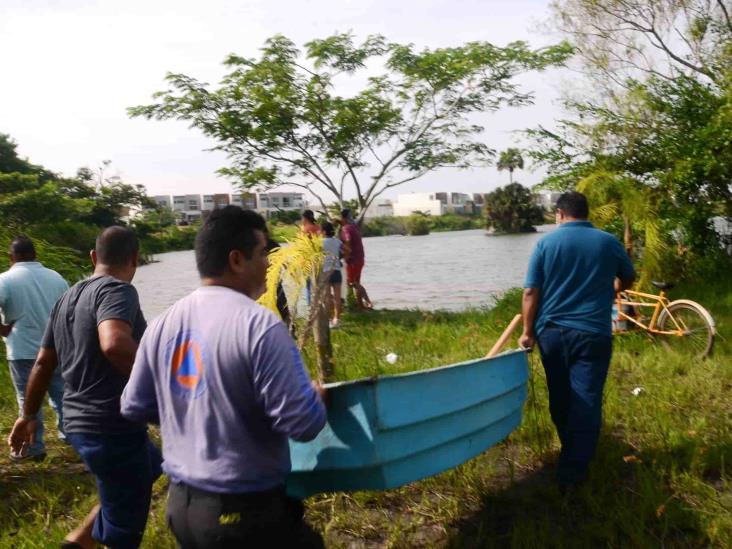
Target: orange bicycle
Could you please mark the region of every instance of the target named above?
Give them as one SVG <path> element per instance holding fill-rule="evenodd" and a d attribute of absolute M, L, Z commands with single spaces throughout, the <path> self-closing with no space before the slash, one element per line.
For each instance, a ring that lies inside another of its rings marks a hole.
<path fill-rule="evenodd" d="M 691 300 L 681 299 L 670 302 L 666 297 L 665 290 L 670 290 L 674 284 L 655 281 L 651 283 L 660 290 L 658 295 L 630 290 L 626 290 L 618 294 L 613 310 L 613 331 L 617 333 L 640 329 L 661 342 L 664 346 L 693 354 L 698 357 L 706 357 L 711 352 L 716 331 L 714 319 L 704 307 Z"/>

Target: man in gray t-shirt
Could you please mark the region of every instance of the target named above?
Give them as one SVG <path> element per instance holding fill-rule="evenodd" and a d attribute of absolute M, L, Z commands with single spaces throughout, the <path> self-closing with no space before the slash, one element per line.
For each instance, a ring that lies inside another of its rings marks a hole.
<path fill-rule="evenodd" d="M 67 438 L 96 479 L 100 504 L 95 506 L 79 527 L 67 536 L 66 541 L 82 547 L 92 547 L 98 543 L 119 549 L 139 547 L 147 520 L 153 481 L 161 474 L 159 451 L 149 441 L 145 425 L 121 417 L 119 406 L 121 395 L 130 373 L 139 342 L 146 327 L 135 288 L 130 284 L 138 264 L 138 240 L 131 230 L 121 227 L 110 227 L 101 233 L 92 252 L 93 277 L 78 283 L 64 294 L 53 309 L 28 385 L 22 417 L 18 419 L 10 436 L 11 447 L 17 452 L 32 441 L 36 422 L 35 417 L 54 371 L 60 367 L 64 383 L 64 425 Z"/>

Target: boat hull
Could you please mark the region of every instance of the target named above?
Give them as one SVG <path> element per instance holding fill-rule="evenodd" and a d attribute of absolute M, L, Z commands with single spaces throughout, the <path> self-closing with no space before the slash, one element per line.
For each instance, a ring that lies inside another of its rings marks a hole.
<path fill-rule="evenodd" d="M 328 423 L 318 437 L 307 443 L 290 442 L 292 470 L 287 482 L 288 494 L 301 498 L 323 492 L 388 489 L 434 475 L 465 462 L 506 438 L 521 422 L 523 405 L 527 395 L 528 365 L 525 352 L 515 351 L 489 359 L 481 359 L 448 366 L 398 375 L 329 385 Z"/>

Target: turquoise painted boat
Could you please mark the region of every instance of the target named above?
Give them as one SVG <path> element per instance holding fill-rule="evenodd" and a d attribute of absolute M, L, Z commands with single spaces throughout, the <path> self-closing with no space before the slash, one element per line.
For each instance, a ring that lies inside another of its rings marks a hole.
<path fill-rule="evenodd" d="M 482 359 L 416 372 L 333 384 L 329 386 L 328 423 L 316 439 L 307 443 L 290 442 L 292 472 L 288 479 L 288 493 L 300 498 L 324 492 L 385 489 L 397 487 L 450 469 L 474 457 L 507 437 L 521 422 L 523 405 L 527 396 L 528 364 L 525 351 L 513 351 L 488 359 Z"/>

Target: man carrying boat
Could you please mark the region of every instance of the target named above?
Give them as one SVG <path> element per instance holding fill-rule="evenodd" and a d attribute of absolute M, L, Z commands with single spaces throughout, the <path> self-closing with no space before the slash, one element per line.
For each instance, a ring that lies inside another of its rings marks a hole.
<path fill-rule="evenodd" d="M 263 292 L 268 264 L 267 227 L 261 215 L 233 206 L 211 212 L 197 235 L 194 249 L 202 286 L 173 305 L 150 325 L 141 343 L 129 382 L 122 397 L 122 414 L 131 420 L 159 423 L 163 440 L 164 470 L 170 478 L 167 521 L 179 543 L 184 549 L 224 547 L 323 547 L 322 538 L 304 524 L 302 503 L 287 496 L 284 483 L 290 470 L 288 437 L 302 441 L 312 440 L 324 426 L 327 419 L 320 386 L 311 384 L 299 353 L 284 324 L 275 315 L 254 301 Z"/>
<path fill-rule="evenodd" d="M 528 349 L 538 344 L 548 384 L 550 413 L 561 442 L 557 476 L 562 491 L 571 490 L 586 479 L 590 462 L 596 451 L 601 423 L 603 390 L 612 353 L 611 307 L 615 293 L 631 286 L 635 277 L 631 261 L 620 242 L 613 236 L 597 229 L 588 221 L 589 207 L 585 196 L 577 192 L 566 192 L 558 198 L 556 215 L 559 227 L 538 242 L 529 261 L 522 304 L 524 328 L 518 344 Z"/>

